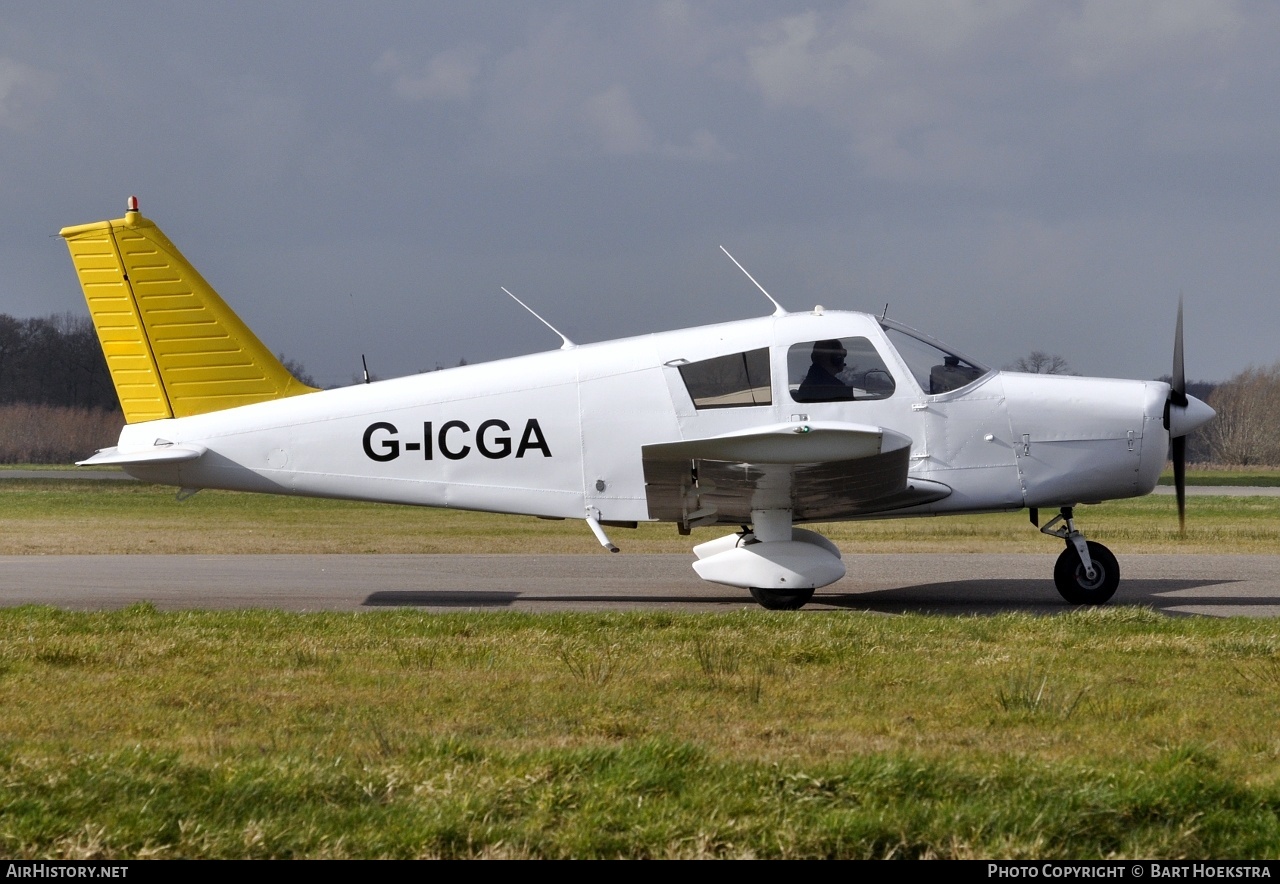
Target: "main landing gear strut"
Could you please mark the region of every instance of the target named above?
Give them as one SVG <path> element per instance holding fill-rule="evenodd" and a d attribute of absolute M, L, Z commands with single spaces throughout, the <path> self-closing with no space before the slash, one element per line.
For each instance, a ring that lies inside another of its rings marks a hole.
<path fill-rule="evenodd" d="M 1062 507 L 1060 513 L 1039 530 L 1043 533 L 1063 539 L 1066 546 L 1054 566 L 1054 581 L 1059 592 L 1068 603 L 1079 605 L 1094 605 L 1106 603 L 1115 592 L 1119 583 L 1119 569 L 1117 560 L 1107 547 L 1094 541 L 1088 541 L 1076 527 L 1072 507 Z M 1038 525 L 1038 512 L 1034 507 L 1031 511 L 1031 523 Z"/>

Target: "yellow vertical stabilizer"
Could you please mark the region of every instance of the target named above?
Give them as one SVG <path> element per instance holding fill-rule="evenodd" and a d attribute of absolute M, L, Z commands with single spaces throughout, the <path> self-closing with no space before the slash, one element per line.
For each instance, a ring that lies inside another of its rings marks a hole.
<path fill-rule="evenodd" d="M 66 239 L 127 422 L 131 424 L 170 417 L 183 417 L 315 391 L 297 380 L 243 323 L 151 220 L 141 217 L 132 199 L 125 218 L 65 228 L 59 233 Z"/>

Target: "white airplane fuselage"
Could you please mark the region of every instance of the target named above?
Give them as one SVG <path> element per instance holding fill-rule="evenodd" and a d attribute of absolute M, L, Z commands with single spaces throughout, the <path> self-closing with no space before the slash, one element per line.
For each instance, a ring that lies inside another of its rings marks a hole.
<path fill-rule="evenodd" d="M 944 484 L 951 493 L 937 500 L 873 513 L 876 518 L 1066 506 L 1151 492 L 1166 461 L 1170 435 L 1163 415 L 1171 388 L 1166 383 L 990 371 L 950 392 L 927 393 L 877 319 L 869 314 L 817 310 L 633 337 L 258 403 L 187 417 L 129 424 L 117 447 L 121 455 L 167 446 L 204 448 L 200 457 L 180 462 L 128 463 L 124 468 L 139 478 L 193 489 L 216 488 L 581 519 L 588 512 L 604 523 L 654 520 L 641 453 L 642 446 L 722 436 L 766 426 L 837 424 L 886 429 L 910 439 L 909 477 Z M 795 380 L 786 370 L 789 351 L 808 342 L 853 337 L 869 340 L 893 378 L 891 395 L 847 401 L 796 401 Z M 698 408 L 679 368 L 725 355 L 762 349 L 769 353 L 768 403 Z"/>
<path fill-rule="evenodd" d="M 604 548 L 619 551 L 604 529 L 647 521 L 671 521 L 683 535 L 703 526 L 734 526 L 735 532 L 695 545 L 693 569 L 705 580 L 746 589 L 766 609 L 796 609 L 847 573 L 840 552 L 828 539 L 796 523 L 1029 509 L 1038 526 L 1040 507 L 1060 510 L 1041 530 L 1065 542 L 1054 568 L 1054 585 L 1071 604 L 1103 604 L 1119 586 L 1119 565 L 1105 545 L 1086 539 L 1073 518 L 1075 504 L 1141 495 L 1152 490 L 1171 449 L 1180 519 L 1184 511 L 1186 434 L 1213 416 L 1212 409 L 1185 394 L 1180 304 L 1171 383 L 1032 375 L 992 371 L 902 324 L 861 313 L 815 310 L 759 318 L 575 347 L 566 337 L 561 350 L 329 391 L 316 390 L 295 378 L 130 198 L 125 217 L 62 229 L 126 420 L 119 442 L 80 463 L 121 466 L 133 476 L 194 491 L 207 488 L 352 499 L 582 520 Z"/>

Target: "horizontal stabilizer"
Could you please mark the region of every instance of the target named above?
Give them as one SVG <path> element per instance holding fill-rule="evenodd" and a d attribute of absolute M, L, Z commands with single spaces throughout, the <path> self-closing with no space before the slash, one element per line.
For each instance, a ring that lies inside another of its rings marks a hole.
<path fill-rule="evenodd" d="M 88 459 L 76 463 L 80 466 L 131 465 L 140 465 L 170 463 L 194 460 L 202 456 L 207 450 L 204 446 L 194 445 L 175 445 L 169 444 L 136 451 L 123 452 L 115 447 L 100 450 Z"/>

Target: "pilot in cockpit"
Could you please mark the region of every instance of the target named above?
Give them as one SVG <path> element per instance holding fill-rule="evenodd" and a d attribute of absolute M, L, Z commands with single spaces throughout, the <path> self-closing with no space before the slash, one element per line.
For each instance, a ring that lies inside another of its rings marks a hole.
<path fill-rule="evenodd" d="M 850 400 L 854 398 L 853 390 L 838 377 L 845 369 L 846 349 L 838 339 L 816 341 L 811 354 L 811 366 L 795 393 L 794 398 L 798 401 L 829 401 Z"/>
<path fill-rule="evenodd" d="M 943 365 L 933 366 L 930 373 L 929 394 L 935 394 L 947 392 L 964 386 L 981 376 L 983 371 L 974 367 L 963 363 L 959 357 L 948 354 L 944 359 Z"/>

